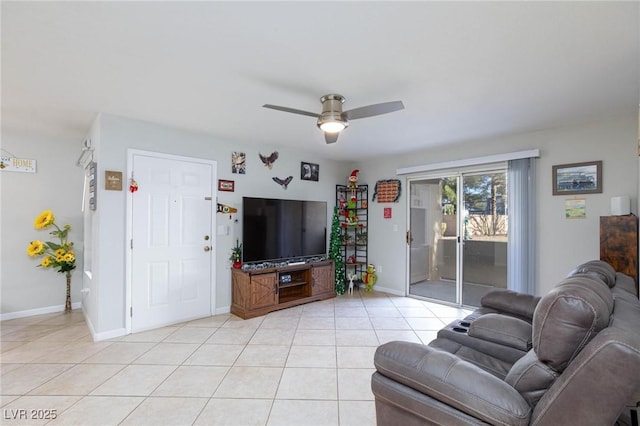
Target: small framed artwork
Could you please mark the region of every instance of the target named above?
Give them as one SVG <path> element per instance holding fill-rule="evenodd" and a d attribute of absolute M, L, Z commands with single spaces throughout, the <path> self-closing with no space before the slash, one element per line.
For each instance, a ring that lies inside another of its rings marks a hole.
<path fill-rule="evenodd" d="M 301 180 L 312 181 L 318 182 L 319 178 L 319 165 L 313 163 L 301 162 Z"/>
<path fill-rule="evenodd" d="M 602 193 L 602 161 L 595 161 L 593 162 L 575 163 L 552 166 L 553 195 L 576 195 Z"/>
<path fill-rule="evenodd" d="M 218 180 L 218 191 L 234 192 L 235 183 L 231 180 Z"/>
<path fill-rule="evenodd" d="M 237 174 L 246 174 L 246 154 L 242 152 L 232 152 L 232 173 Z"/>
<path fill-rule="evenodd" d="M 586 218 L 586 200 L 583 198 L 577 198 L 575 199 L 569 199 L 565 200 L 565 219 L 582 219 Z"/>

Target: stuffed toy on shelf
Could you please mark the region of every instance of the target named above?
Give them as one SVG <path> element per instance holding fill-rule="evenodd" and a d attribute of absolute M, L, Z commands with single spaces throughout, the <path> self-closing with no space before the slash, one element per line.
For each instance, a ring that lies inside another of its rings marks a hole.
<path fill-rule="evenodd" d="M 348 187 L 353 189 L 357 188 L 357 184 L 358 178 L 359 169 L 353 169 L 348 179 Z"/>

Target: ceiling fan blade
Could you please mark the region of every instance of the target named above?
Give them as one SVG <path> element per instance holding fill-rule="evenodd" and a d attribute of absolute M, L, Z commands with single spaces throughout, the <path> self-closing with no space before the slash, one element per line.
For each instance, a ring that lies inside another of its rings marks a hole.
<path fill-rule="evenodd" d="M 286 112 L 303 115 L 310 116 L 316 118 L 320 116 L 319 114 L 301 110 L 281 106 L 266 104 L 262 106 L 266 108 L 267 108 Z"/>
<path fill-rule="evenodd" d="M 334 133 L 324 132 L 325 138 L 326 143 L 329 144 L 335 143 L 337 141 L 339 134 L 339 132 Z"/>
<path fill-rule="evenodd" d="M 392 101 L 390 102 L 380 103 L 357 108 L 343 112 L 343 116 L 349 120 L 353 119 L 357 119 L 369 117 L 393 112 L 404 109 L 403 101 Z"/>

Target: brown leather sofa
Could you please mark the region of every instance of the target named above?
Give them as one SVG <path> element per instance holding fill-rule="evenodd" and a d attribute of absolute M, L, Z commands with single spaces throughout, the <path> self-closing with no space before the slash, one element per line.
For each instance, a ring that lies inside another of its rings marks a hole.
<path fill-rule="evenodd" d="M 629 277 L 616 272 L 605 262 L 593 261 L 579 266 L 546 295 L 540 298 L 503 290 L 484 296 L 481 307 L 466 318 L 454 322 L 441 330 L 435 340 L 428 345 L 397 341 L 384 344 L 377 349 L 374 360 L 376 371 L 371 378 L 378 426 L 389 425 L 606 425 L 632 423 L 626 408 L 640 404 L 640 302 L 635 294 L 635 281 Z"/>

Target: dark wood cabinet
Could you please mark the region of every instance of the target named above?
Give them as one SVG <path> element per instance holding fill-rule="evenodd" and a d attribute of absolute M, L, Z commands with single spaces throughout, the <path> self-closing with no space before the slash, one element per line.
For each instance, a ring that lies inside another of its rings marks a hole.
<path fill-rule="evenodd" d="M 621 272 L 634 278 L 636 282 L 636 295 L 638 295 L 638 217 L 633 215 L 625 215 L 623 216 L 604 216 L 600 217 L 600 259 L 609 263 L 616 271 Z"/>
<path fill-rule="evenodd" d="M 245 319 L 264 315 L 272 311 L 287 308 L 301 304 L 335 297 L 334 282 L 334 269 L 333 262 L 329 260 L 307 264 L 268 268 L 251 271 L 232 269 L 232 296 L 231 313 Z"/>

